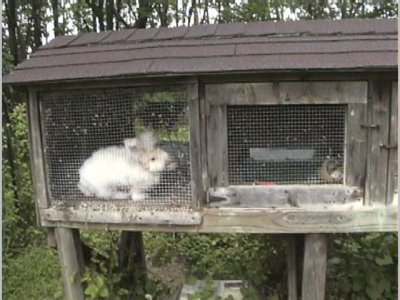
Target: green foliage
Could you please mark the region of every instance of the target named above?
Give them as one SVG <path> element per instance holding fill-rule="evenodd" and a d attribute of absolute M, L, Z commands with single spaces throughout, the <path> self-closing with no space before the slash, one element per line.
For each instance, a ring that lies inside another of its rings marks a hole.
<path fill-rule="evenodd" d="M 28 150 L 26 106 L 24 102 L 15 105 L 11 112 L 9 112 L 9 121 L 3 128 L 3 228 L 3 234 L 4 238 L 3 245 L 3 252 L 5 256 L 13 255 L 30 244 L 42 243 L 44 236 L 44 231 L 40 229 L 36 226 L 35 206 L 33 198 L 33 190 L 30 173 L 30 166 Z M 2 101 L 9 101 L 7 98 Z"/>
<path fill-rule="evenodd" d="M 3 266 L 3 299 L 14 300 L 30 299 L 33 300 L 51 300 L 61 299 L 62 293 L 61 271 L 56 251 L 42 246 L 38 247 L 26 248 L 22 254 L 15 258 L 8 258 Z"/>
<path fill-rule="evenodd" d="M 135 125 L 135 132 L 140 133 L 151 128 L 155 131 L 156 136 L 162 140 L 179 141 L 184 142 L 189 140 L 188 109 L 185 101 L 181 100 L 187 95 L 182 95 L 182 91 L 162 91 L 158 92 L 148 92 L 144 93 L 143 101 L 133 103 L 134 114 L 138 116 L 134 119 Z M 145 120 L 140 117 L 145 111 L 144 115 L 152 116 L 152 124 L 145 124 Z"/>
<path fill-rule="evenodd" d="M 122 276 L 118 270 L 118 248 L 119 232 L 101 231 L 82 231 L 82 240 L 93 250 L 90 264 L 88 265 L 83 277 L 85 288 L 84 292 L 88 299 L 92 300 L 97 299 L 116 299 L 114 300 L 124 299 L 129 292 L 125 289 L 120 287 L 120 284 Z"/>
<path fill-rule="evenodd" d="M 350 299 L 354 300 L 363 299 L 375 300 L 386 299 L 396 299 L 397 295 L 397 281 L 396 277 L 398 257 L 397 256 L 397 234 L 393 233 L 372 233 L 368 234 L 343 234 L 334 236 L 334 248 L 328 263 L 328 283 L 329 299 Z"/>
<path fill-rule="evenodd" d="M 215 293 L 215 287 L 213 283 L 213 279 L 211 277 L 207 277 L 205 281 L 205 285 L 203 289 L 194 293 L 189 295 L 188 298 L 188 300 L 204 300 L 211 299 L 211 298 Z"/>
<path fill-rule="evenodd" d="M 103 299 L 109 299 L 116 300 L 125 299 L 132 295 L 139 300 L 149 296 L 153 299 L 162 299 L 161 295 L 165 295 L 169 293 L 168 287 L 163 283 L 149 279 L 144 282 L 140 282 L 135 290 L 122 287 L 123 276 L 127 274 L 122 274 L 118 260 L 118 248 L 120 232 L 116 231 L 82 231 L 81 237 L 85 244 L 93 250 L 90 263 L 86 266 L 86 270 L 83 277 L 83 282 L 85 287 L 84 292 L 88 300 Z M 141 277 L 134 269 L 135 276 Z"/>
<path fill-rule="evenodd" d="M 250 281 L 257 288 L 267 294 L 273 294 L 276 292 L 285 293 L 283 284 L 285 265 L 285 252 L 280 241 L 272 236 L 260 235 L 236 234 L 173 234 L 161 233 L 159 234 L 149 233 L 145 235 L 145 243 L 151 262 L 159 264 L 168 263 L 174 255 L 180 255 L 189 266 L 189 273 L 186 275 L 201 279 L 209 277 L 216 279 L 226 280 L 233 279 L 242 279 Z"/>

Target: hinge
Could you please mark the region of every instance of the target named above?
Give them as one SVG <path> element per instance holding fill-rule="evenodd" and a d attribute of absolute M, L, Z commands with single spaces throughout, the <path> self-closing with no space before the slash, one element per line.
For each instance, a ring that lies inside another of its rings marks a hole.
<path fill-rule="evenodd" d="M 396 145 L 390 145 L 381 143 L 380 145 L 379 143 L 379 147 L 382 149 L 390 150 L 391 149 L 397 149 L 398 147 L 397 143 Z"/>
<path fill-rule="evenodd" d="M 360 124 L 360 127 L 366 129 L 379 129 L 380 125 L 381 124 Z"/>

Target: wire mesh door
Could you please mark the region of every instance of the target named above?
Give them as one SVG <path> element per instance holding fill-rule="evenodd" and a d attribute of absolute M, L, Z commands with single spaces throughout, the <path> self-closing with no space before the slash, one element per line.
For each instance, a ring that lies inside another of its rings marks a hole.
<path fill-rule="evenodd" d="M 346 105 L 232 105 L 227 107 L 228 155 L 228 163 L 229 183 L 233 185 L 266 185 L 289 184 L 343 184 L 343 172 Z"/>
<path fill-rule="evenodd" d="M 51 202 L 75 203 L 80 202 L 107 202 L 127 204 L 143 208 L 160 209 L 189 209 L 191 205 L 188 105 L 187 87 L 183 86 L 118 88 L 66 90 L 54 92 L 40 92 L 41 124 L 48 192 Z"/>

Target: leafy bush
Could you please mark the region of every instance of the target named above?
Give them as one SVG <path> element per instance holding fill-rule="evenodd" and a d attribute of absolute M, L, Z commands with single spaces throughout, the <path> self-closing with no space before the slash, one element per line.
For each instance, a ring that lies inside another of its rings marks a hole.
<path fill-rule="evenodd" d="M 61 271 L 57 254 L 55 250 L 45 247 L 33 247 L 31 248 L 26 248 L 23 254 L 13 258 L 8 258 L 3 266 L 3 299 L 13 300 L 32 299 L 30 300 L 62 299 L 62 292 Z"/>
<path fill-rule="evenodd" d="M 158 233 L 147 233 L 145 236 L 145 244 L 149 259 L 154 264 L 165 264 L 171 261 L 174 256 L 181 256 L 186 263 L 188 272 L 186 276 L 193 276 L 200 279 L 211 277 L 214 279 L 244 279 L 249 281 L 266 295 L 272 295 L 279 294 L 283 297 L 286 293 L 285 278 L 285 263 L 286 257 L 283 245 L 280 240 L 273 236 L 244 234 L 180 234 Z"/>
<path fill-rule="evenodd" d="M 397 264 L 398 260 L 397 253 L 397 234 L 393 233 L 370 233 L 368 234 L 338 234 L 333 236 L 334 247 L 332 252 L 328 261 L 328 279 L 327 283 L 328 299 L 350 299 L 354 300 L 363 299 L 375 300 L 384 299 L 397 299 Z"/>
<path fill-rule="evenodd" d="M 3 129 L 3 234 L 3 255 L 7 256 L 14 255 L 29 245 L 41 243 L 44 241 L 44 230 L 36 226 L 35 204 L 34 204 L 32 183 L 30 175 L 30 170 L 28 150 L 26 104 L 16 104 L 8 115 L 9 122 Z M 8 101 L 8 99 L 3 99 L 3 101 Z"/>

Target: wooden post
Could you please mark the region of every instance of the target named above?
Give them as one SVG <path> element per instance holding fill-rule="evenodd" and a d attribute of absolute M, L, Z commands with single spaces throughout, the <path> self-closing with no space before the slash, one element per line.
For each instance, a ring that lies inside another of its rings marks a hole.
<path fill-rule="evenodd" d="M 61 264 L 65 296 L 66 300 L 83 300 L 84 296 L 81 281 L 81 276 L 83 272 L 83 259 L 80 239 L 79 236 L 79 232 L 77 229 L 61 228 L 56 228 L 55 231 L 58 251 Z"/>
<path fill-rule="evenodd" d="M 297 300 L 297 271 L 296 252 L 297 240 L 295 236 L 290 235 L 287 239 L 287 257 L 288 279 L 288 300 Z"/>
<path fill-rule="evenodd" d="M 138 232 L 122 231 L 121 236 L 119 247 L 119 270 L 122 275 L 121 283 L 123 288 L 135 290 L 135 286 L 142 286 L 145 284 L 147 276 L 146 273 L 146 266 L 144 248 L 143 240 L 143 236 L 142 232 Z"/>
<path fill-rule="evenodd" d="M 304 262 L 303 269 L 302 294 L 302 299 L 313 300 L 323 300 L 325 296 L 326 266 L 327 266 L 327 238 L 325 234 L 308 234 L 305 238 Z"/>

